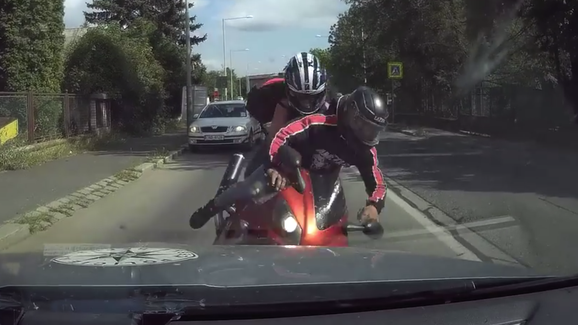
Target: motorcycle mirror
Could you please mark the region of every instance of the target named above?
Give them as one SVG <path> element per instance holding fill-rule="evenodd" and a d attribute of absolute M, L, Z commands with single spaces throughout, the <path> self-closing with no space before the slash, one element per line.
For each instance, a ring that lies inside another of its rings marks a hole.
<path fill-rule="evenodd" d="M 364 231 L 365 229 L 365 227 L 363 225 L 351 223 L 348 223 L 346 226 L 347 231 L 349 232 Z"/>
<path fill-rule="evenodd" d="M 279 149 L 277 153 L 279 161 L 284 167 L 292 169 L 301 167 L 301 156 L 296 150 L 292 148 L 287 145 L 282 145 Z"/>
<path fill-rule="evenodd" d="M 364 228 L 363 233 L 370 238 L 374 240 L 382 238 L 384 233 L 384 230 L 381 224 L 377 221 L 371 221 L 371 222 L 364 226 Z"/>

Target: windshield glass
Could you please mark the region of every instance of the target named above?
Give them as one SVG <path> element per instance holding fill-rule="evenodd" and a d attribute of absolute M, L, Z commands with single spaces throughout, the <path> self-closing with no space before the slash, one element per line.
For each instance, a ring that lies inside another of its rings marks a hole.
<path fill-rule="evenodd" d="M 200 115 L 199 118 L 222 118 L 243 117 L 247 117 L 247 111 L 244 104 L 211 104 L 206 107 Z"/>
<path fill-rule="evenodd" d="M 128 285 L 213 286 L 225 292 L 231 287 L 333 283 L 407 281 L 578 275 L 578 79 L 578 1 L 562 0 L 488 1 L 402 0 L 318 0 L 305 4 L 295 0 L 187 1 L 155 1 L 79 0 L 75 1 L 33 1 L 37 9 L 30 11 L 30 1 L 5 1 L 0 4 L 0 179 L 0 288 L 7 284 L 71 286 Z M 315 114 L 304 115 L 288 97 L 289 88 L 321 105 Z M 350 106 L 350 94 L 362 86 L 364 90 Z M 388 128 L 368 128 L 367 119 Z"/>

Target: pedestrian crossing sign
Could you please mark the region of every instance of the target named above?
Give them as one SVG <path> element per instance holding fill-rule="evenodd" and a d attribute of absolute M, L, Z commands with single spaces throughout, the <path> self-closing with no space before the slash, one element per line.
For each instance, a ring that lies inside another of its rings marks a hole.
<path fill-rule="evenodd" d="M 388 65 L 388 78 L 391 79 L 402 79 L 403 77 L 403 63 L 399 62 L 389 62 Z"/>

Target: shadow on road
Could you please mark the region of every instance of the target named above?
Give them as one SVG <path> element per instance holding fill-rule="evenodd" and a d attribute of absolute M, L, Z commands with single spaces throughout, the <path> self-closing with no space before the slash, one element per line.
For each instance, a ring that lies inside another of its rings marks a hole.
<path fill-rule="evenodd" d="M 574 184 L 578 177 L 578 154 L 538 146 L 534 144 L 509 142 L 478 137 L 445 135 L 441 136 L 433 136 L 411 141 L 405 138 L 391 138 L 381 144 L 378 150 L 381 165 L 385 174 L 401 182 L 407 182 L 434 189 L 482 192 L 533 193 L 546 196 L 578 198 L 578 187 Z"/>
<path fill-rule="evenodd" d="M 169 133 L 157 136 L 151 137 L 130 138 L 114 139 L 100 143 L 91 150 L 91 154 L 102 155 L 109 155 L 140 156 L 149 156 L 158 152 L 175 150 L 187 143 L 187 137 L 185 132 L 178 132 L 174 133 Z"/>
<path fill-rule="evenodd" d="M 245 152 L 233 147 L 234 148 L 210 148 L 192 153 L 187 151 L 181 156 L 174 161 L 166 164 L 165 168 L 173 170 L 210 170 L 218 168 L 225 168 L 230 160 L 232 155 L 236 153 L 242 153 L 247 158 L 246 161 L 250 160 L 254 152 Z"/>

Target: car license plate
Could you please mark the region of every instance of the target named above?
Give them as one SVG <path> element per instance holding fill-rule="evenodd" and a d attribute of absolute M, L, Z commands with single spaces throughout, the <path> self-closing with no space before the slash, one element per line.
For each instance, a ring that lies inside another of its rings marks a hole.
<path fill-rule="evenodd" d="M 205 140 L 223 140 L 224 138 L 224 136 L 222 135 L 207 135 L 209 136 L 205 136 Z"/>

